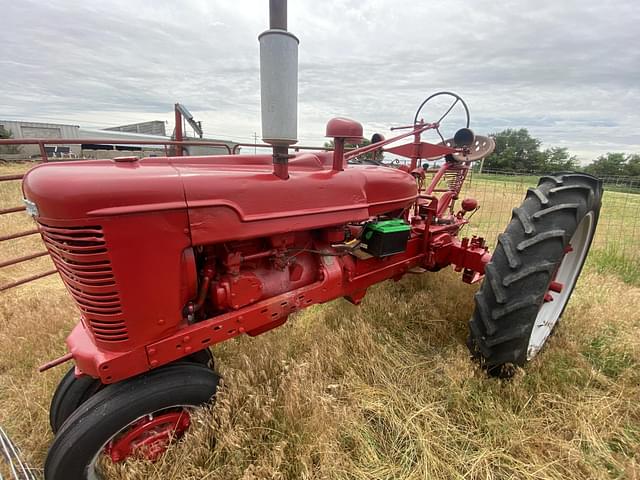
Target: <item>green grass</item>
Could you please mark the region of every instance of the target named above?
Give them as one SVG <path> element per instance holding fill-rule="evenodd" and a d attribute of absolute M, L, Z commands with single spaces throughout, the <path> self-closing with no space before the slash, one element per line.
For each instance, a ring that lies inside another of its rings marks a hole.
<path fill-rule="evenodd" d="M 628 369 L 637 367 L 638 366 L 632 353 L 621 348 L 620 335 L 615 325 L 605 327 L 602 332 L 598 333 L 585 347 L 582 353 L 589 361 L 593 366 L 609 377 L 616 378 Z"/>
<path fill-rule="evenodd" d="M 589 254 L 585 268 L 603 274 L 614 274 L 630 285 L 640 286 L 640 259 L 637 257 L 631 257 L 621 254 L 617 248 L 607 248 L 605 249 L 593 249 Z"/>
<path fill-rule="evenodd" d="M 541 175 L 511 175 L 503 173 L 479 173 L 473 172 L 473 178 L 479 180 L 499 182 L 524 183 L 535 186 L 538 182 Z"/>
<path fill-rule="evenodd" d="M 545 174 L 535 174 L 524 175 L 516 174 L 510 175 L 506 173 L 477 173 L 473 172 L 473 177 L 479 180 L 499 182 L 518 183 L 526 183 L 530 185 L 537 185 L 539 178 Z M 640 178 L 634 176 L 634 180 L 622 180 L 617 182 L 612 180 L 605 179 L 604 187 L 606 190 L 621 193 L 640 194 Z"/>

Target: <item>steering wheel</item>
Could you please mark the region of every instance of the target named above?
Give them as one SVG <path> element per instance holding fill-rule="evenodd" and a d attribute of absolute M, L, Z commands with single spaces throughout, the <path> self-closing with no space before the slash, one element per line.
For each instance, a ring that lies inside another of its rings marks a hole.
<path fill-rule="evenodd" d="M 436 122 L 439 125 L 447 116 L 455 106 L 456 104 L 461 103 L 464 108 L 465 113 L 466 117 L 466 123 L 465 127 L 469 129 L 470 121 L 470 116 L 468 107 L 462 98 L 458 95 L 452 92 L 446 91 L 441 91 L 433 94 L 426 98 L 420 105 L 416 112 L 414 119 L 414 125 L 418 123 L 418 118 L 420 113 L 423 108 L 428 102 L 436 97 L 441 96 L 449 96 L 455 99 L 448 109 L 444 113 Z M 445 142 L 445 140 L 439 130 L 439 128 L 435 128 L 442 141 Z"/>

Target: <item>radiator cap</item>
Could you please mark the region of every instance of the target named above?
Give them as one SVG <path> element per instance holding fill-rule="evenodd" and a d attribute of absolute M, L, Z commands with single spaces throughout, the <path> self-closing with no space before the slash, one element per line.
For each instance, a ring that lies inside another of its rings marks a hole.
<path fill-rule="evenodd" d="M 363 125 L 356 121 L 347 118 L 337 117 L 328 121 L 326 128 L 326 137 L 335 138 L 343 138 L 348 141 L 360 141 L 363 137 Z"/>

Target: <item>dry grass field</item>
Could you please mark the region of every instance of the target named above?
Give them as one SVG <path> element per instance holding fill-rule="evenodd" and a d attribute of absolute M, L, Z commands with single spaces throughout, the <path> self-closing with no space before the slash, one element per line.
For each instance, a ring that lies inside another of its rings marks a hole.
<path fill-rule="evenodd" d="M 509 382 L 487 378 L 470 360 L 464 342 L 475 286 L 464 285 L 451 270 L 376 285 L 359 308 L 340 300 L 300 312 L 284 326 L 256 338 L 241 337 L 213 348 L 218 370 L 225 379 L 215 407 L 199 412 L 194 428 L 156 464 L 132 461 L 109 471 L 115 479 L 522 479 L 640 479 L 640 233 L 632 220 L 640 210 L 640 195 L 606 193 L 596 246 L 558 329 L 541 355 Z M 57 276 L 53 276 L 0 294 L 0 422 L 36 469 L 41 466 L 51 437 L 48 425 L 48 402 L 64 368 L 38 374 L 36 366 L 64 353 L 64 338 L 78 316 Z M 526 187 L 474 178 L 468 188 L 483 204 L 467 234 L 484 228 L 490 238 L 506 225 L 512 207 L 519 202 Z M 41 249 L 38 238 L 2 243 L 1 260 Z M 0 284 L 49 266 L 43 259 L 0 271 Z M 27 216 L 19 212 L 0 219 L 0 235 L 28 224 Z M 0 208 L 16 205 L 18 183 L 9 187 L 0 185 Z M 0 166 L 0 175 L 21 167 Z"/>

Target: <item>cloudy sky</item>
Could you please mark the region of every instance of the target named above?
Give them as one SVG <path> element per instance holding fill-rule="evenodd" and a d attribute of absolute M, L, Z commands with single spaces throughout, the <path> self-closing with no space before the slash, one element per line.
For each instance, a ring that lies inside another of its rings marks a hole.
<path fill-rule="evenodd" d="M 548 146 L 564 146 L 584 161 L 607 151 L 640 152 L 640 4 L 634 0 L 409 1 L 373 0 L 289 0 L 289 29 L 300 38 L 299 105 L 299 140 L 306 145 L 322 143 L 326 121 L 333 116 L 347 116 L 363 122 L 367 134 L 411 121 L 418 103 L 433 91 L 445 89 L 459 93 L 470 106 L 474 131 L 485 134 L 508 128 L 527 128 Z M 103 127 L 155 119 L 171 121 L 172 103 L 184 103 L 202 123 L 208 136 L 249 142 L 260 129 L 258 34 L 268 27 L 268 1 L 264 0 L 187 0 L 176 1 L 154 0 L 23 0 L 3 2 L 0 24 L 0 119 L 59 121 L 90 127 Z"/>

